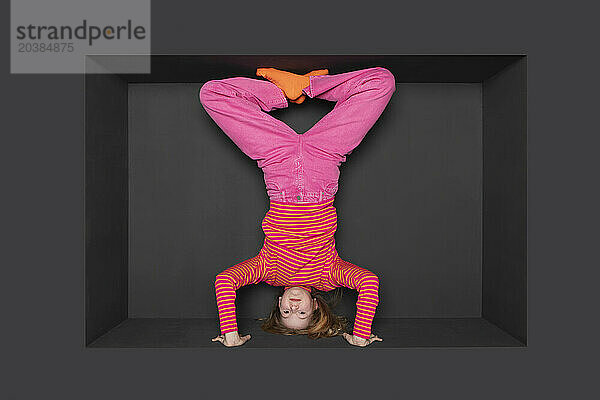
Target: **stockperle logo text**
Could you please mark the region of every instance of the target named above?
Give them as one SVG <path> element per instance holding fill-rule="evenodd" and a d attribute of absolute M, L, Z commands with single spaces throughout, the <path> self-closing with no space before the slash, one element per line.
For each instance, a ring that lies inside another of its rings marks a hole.
<path fill-rule="evenodd" d="M 125 25 L 107 25 L 101 26 L 88 24 L 87 20 L 84 18 L 82 24 L 77 26 L 63 25 L 59 26 L 47 25 L 21 25 L 16 27 L 16 37 L 18 40 L 55 41 L 61 41 L 78 39 L 87 41 L 91 47 L 95 41 L 102 40 L 142 40 L 146 39 L 146 30 L 144 26 L 140 25 L 135 25 L 130 18 Z"/>

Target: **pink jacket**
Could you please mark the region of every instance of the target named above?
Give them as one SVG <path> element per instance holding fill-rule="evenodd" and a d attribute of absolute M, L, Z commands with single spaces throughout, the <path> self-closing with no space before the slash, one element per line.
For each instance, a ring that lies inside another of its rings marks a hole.
<path fill-rule="evenodd" d="M 270 199 L 285 202 L 318 202 L 334 197 L 338 188 L 339 166 L 361 141 L 382 113 L 395 90 L 395 79 L 390 71 L 382 67 L 373 67 L 365 69 L 332 75 L 311 76 L 309 85 L 302 90 L 307 96 L 336 102 L 334 108 L 305 133 L 299 134 L 286 124 L 266 113 L 274 109 L 288 107 L 288 102 L 282 90 L 268 80 L 237 77 L 207 81 L 199 91 L 200 102 L 211 117 L 230 139 L 263 170 L 267 193 Z"/>

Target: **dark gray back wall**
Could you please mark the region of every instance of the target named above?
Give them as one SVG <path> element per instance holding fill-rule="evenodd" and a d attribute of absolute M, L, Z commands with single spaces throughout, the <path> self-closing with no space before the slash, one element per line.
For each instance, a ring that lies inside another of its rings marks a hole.
<path fill-rule="evenodd" d="M 479 316 L 481 309 L 481 124 L 481 84 L 398 83 L 396 92 L 380 119 L 342 167 L 339 190 L 334 204 L 338 212 L 337 248 L 341 257 L 375 272 L 381 279 L 379 317 L 428 316 Z M 202 83 L 129 84 L 130 222 L 129 316 L 134 317 L 216 317 L 213 279 L 219 271 L 258 254 L 265 237 L 260 225 L 268 206 L 262 171 L 231 142 L 203 109 L 196 96 Z M 334 106 L 331 102 L 309 99 L 304 103 L 271 113 L 299 131 L 305 131 Z M 263 283 L 239 289 L 238 294 L 238 317 L 264 316 L 278 290 Z M 353 317 L 355 292 L 346 290 L 345 299 L 339 310 Z"/>

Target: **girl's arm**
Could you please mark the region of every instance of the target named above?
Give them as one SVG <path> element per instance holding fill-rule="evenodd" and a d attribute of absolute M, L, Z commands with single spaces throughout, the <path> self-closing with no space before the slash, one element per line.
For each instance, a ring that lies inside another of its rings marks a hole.
<path fill-rule="evenodd" d="M 354 326 L 353 335 L 367 340 L 371 338 L 371 326 L 379 300 L 378 293 L 379 283 L 379 279 L 373 272 L 355 265 L 338 257 L 337 261 L 331 266 L 330 277 L 335 286 L 342 286 L 357 290 L 359 292 L 356 307 L 357 308 Z"/>
<path fill-rule="evenodd" d="M 266 270 L 260 259 L 260 253 L 256 256 L 230 267 L 218 274 L 215 280 L 215 284 L 216 298 L 220 324 L 220 330 L 222 335 L 238 331 L 235 306 L 236 290 L 240 287 L 245 285 L 258 283 L 264 280 L 266 275 Z"/>

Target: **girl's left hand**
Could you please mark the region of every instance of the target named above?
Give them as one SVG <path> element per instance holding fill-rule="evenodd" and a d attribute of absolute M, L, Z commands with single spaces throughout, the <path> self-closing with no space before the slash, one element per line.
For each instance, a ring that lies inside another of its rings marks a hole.
<path fill-rule="evenodd" d="M 343 336 L 350 344 L 361 347 L 367 346 L 375 341 L 383 341 L 383 339 L 373 334 L 371 334 L 369 339 L 366 339 L 345 333 L 343 333 Z"/>

